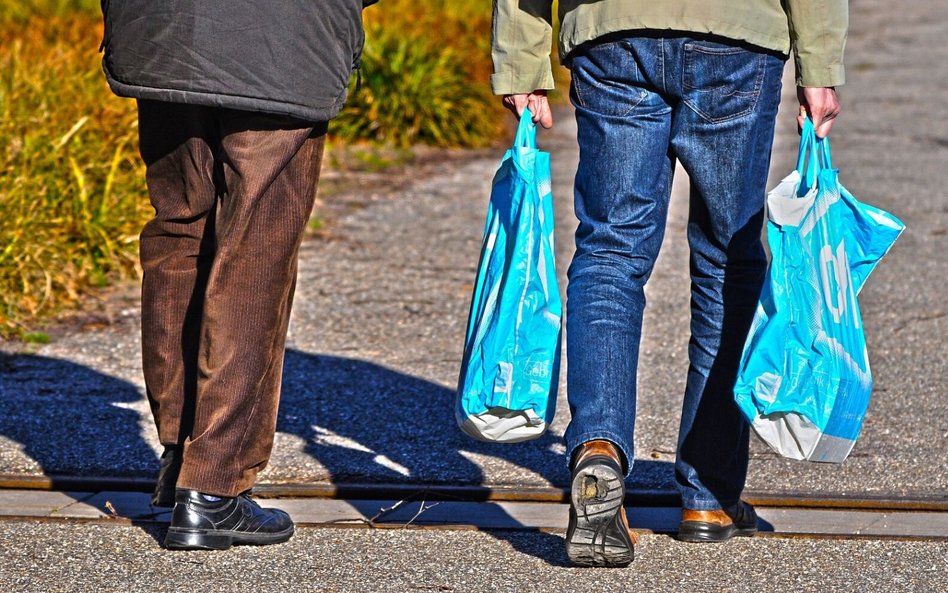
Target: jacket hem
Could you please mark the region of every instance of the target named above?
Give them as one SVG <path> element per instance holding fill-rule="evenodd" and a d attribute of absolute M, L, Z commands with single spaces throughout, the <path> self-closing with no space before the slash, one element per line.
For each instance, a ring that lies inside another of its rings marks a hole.
<path fill-rule="evenodd" d="M 790 52 L 789 30 L 778 35 L 771 32 L 760 31 L 730 20 L 697 20 L 690 22 L 686 19 L 674 27 L 667 26 L 667 18 L 663 15 L 635 15 L 616 18 L 600 23 L 594 28 L 579 29 L 565 24 L 560 37 L 559 48 L 562 62 L 567 65 L 570 52 L 587 42 L 608 34 L 626 31 L 647 30 L 676 30 L 685 33 L 690 32 L 713 35 L 747 43 L 788 56 Z"/>
<path fill-rule="evenodd" d="M 337 115 L 343 106 L 346 96 L 344 91 L 342 98 L 329 106 L 318 108 L 310 107 L 277 100 L 201 91 L 157 88 L 125 83 L 117 80 L 105 69 L 107 81 L 113 93 L 122 97 L 206 106 L 266 113 L 291 117 L 310 122 L 321 122 L 328 121 Z"/>

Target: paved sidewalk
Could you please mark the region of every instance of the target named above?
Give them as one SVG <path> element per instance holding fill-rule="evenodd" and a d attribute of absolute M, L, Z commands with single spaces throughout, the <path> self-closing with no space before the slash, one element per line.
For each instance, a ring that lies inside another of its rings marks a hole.
<path fill-rule="evenodd" d="M 561 437 L 569 416 L 564 398 L 550 434 L 532 444 L 489 446 L 464 438 L 453 424 L 453 393 L 490 180 L 497 157 L 446 162 L 442 170 L 339 219 L 330 240 L 313 240 L 304 244 L 275 452 L 263 482 L 382 482 L 524 486 L 566 485 L 567 479 Z M 834 132 L 834 156 L 844 184 L 857 196 L 902 216 L 909 228 L 861 294 L 877 389 L 861 440 L 849 460 L 840 466 L 798 463 L 780 459 L 755 442 L 748 488 L 760 492 L 798 491 L 851 496 L 879 494 L 948 498 L 948 436 L 942 419 L 947 417 L 948 315 L 942 293 L 943 278 L 948 277 L 948 210 L 944 193 L 948 183 L 948 68 L 948 4 L 931 0 L 909 11 L 879 0 L 855 3 L 848 51 L 849 81 L 842 94 L 845 112 Z M 0 358 L 0 475 L 152 476 L 157 466 L 156 442 L 141 384 L 137 306 L 133 303 L 110 327 L 69 334 L 29 355 Z M 636 463 L 632 487 L 670 490 L 680 401 L 686 369 L 688 307 L 683 178 L 678 176 L 664 252 L 648 289 L 649 305 L 642 353 Z M 553 154 L 560 273 L 564 275 L 572 246 L 571 181 L 577 158 L 571 116 L 561 111 L 554 131 L 541 134 L 540 143 Z M 782 114 L 774 162 L 775 179 L 788 172 L 796 154 L 792 96 Z"/>
<path fill-rule="evenodd" d="M 632 565 L 625 569 L 569 569 L 560 534 L 546 533 L 371 529 L 302 529 L 286 544 L 261 548 L 241 547 L 224 553 L 166 552 L 157 547 L 163 531 L 154 527 L 20 523 L 1 522 L 0 527 L 0 582 L 8 593 L 169 592 L 339 593 L 426 592 L 465 593 L 520 593 L 538 591 L 554 593 L 587 593 L 638 591 L 653 593 L 765 593 L 810 592 L 857 593 L 888 591 L 903 593 L 941 593 L 948 564 L 946 544 L 919 542 L 834 541 L 764 538 L 738 539 L 723 545 L 683 544 L 665 536 L 641 536 Z"/>

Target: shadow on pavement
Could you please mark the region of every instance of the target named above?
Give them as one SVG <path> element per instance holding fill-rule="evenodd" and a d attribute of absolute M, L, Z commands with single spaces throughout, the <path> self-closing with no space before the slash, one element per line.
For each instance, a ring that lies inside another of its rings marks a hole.
<path fill-rule="evenodd" d="M 455 392 L 440 385 L 365 361 L 287 351 L 278 431 L 299 436 L 306 442 L 306 451 L 326 467 L 334 483 L 357 482 L 412 483 L 438 485 L 485 485 L 485 475 L 476 461 L 484 456 L 510 463 L 518 473 L 506 480 L 492 476 L 496 485 L 517 486 L 516 477 L 526 468 L 558 486 L 567 486 L 569 477 L 559 448 L 560 439 L 548 433 L 535 441 L 519 445 L 482 443 L 465 436 L 457 427 L 454 415 Z"/>
<path fill-rule="evenodd" d="M 490 456 L 535 471 L 554 484 L 566 484 L 568 477 L 562 455 L 552 449 L 560 440 L 548 433 L 532 443 L 520 445 L 502 445 L 477 442 L 460 433 L 454 417 L 454 392 L 440 385 L 368 362 L 325 355 L 313 355 L 291 350 L 286 357 L 281 404 L 277 431 L 297 435 L 306 442 L 306 452 L 325 466 L 333 483 L 372 482 L 418 484 L 421 491 L 426 485 L 486 485 L 483 470 L 475 461 L 478 456 Z M 562 537 L 544 533 L 540 539 L 546 543 L 540 558 L 548 561 L 552 550 L 562 549 Z M 504 531 L 491 532 L 518 548 L 527 539 L 507 537 Z M 367 520 L 380 509 L 359 507 Z"/>
<path fill-rule="evenodd" d="M 440 385 L 365 361 L 324 355 L 316 355 L 290 350 L 286 358 L 278 431 L 299 436 L 306 444 L 306 452 L 325 466 L 332 483 L 369 483 L 373 482 L 418 484 L 420 492 L 427 485 L 488 485 L 480 460 L 494 457 L 490 485 L 516 487 L 525 467 L 556 486 L 568 487 L 569 479 L 561 438 L 548 433 L 534 441 L 518 444 L 491 444 L 472 440 L 458 429 L 454 414 L 455 392 Z M 541 533 L 542 552 L 520 548 L 527 542 L 536 547 L 537 539 L 509 537 L 512 532 L 492 531 L 520 551 L 557 564 L 566 562 L 562 536 Z M 655 473 L 671 471 L 671 463 L 638 460 L 635 472 Z M 359 507 L 367 520 L 380 509 Z M 504 466 L 509 467 L 510 477 L 505 479 Z M 504 512 L 498 506 L 490 512 Z"/>
<path fill-rule="evenodd" d="M 369 362 L 289 350 L 286 357 L 283 392 L 277 430 L 301 438 L 305 453 L 324 466 L 330 483 L 417 484 L 421 493 L 427 485 L 521 486 L 524 469 L 557 486 L 568 486 L 569 478 L 560 437 L 547 434 L 532 442 L 515 445 L 479 443 L 460 433 L 454 417 L 455 396 L 452 389 Z M 142 435 L 151 419 L 143 409 L 143 396 L 135 385 L 70 361 L 34 355 L 0 355 L 0 435 L 13 442 L 50 477 L 73 477 L 152 478 L 157 472 L 157 455 Z M 543 533 L 539 539 L 517 537 L 513 531 L 492 531 L 520 551 L 556 564 L 565 563 L 562 536 Z M 0 459 L 0 474 L 36 475 L 36 468 L 24 467 L 18 453 Z M 656 467 L 667 463 L 638 460 L 636 471 Z M 481 467 L 491 463 L 490 485 Z M 368 520 L 380 509 L 364 508 Z M 292 475 L 293 467 L 280 467 L 280 471 Z M 297 455 L 291 462 L 308 463 Z"/>
<path fill-rule="evenodd" d="M 141 415 L 138 409 L 143 396 L 134 385 L 70 361 L 28 354 L 14 355 L 0 355 L 0 435 L 19 444 L 24 454 L 36 462 L 46 476 L 82 476 L 138 477 L 154 475 L 157 468 L 157 455 L 142 436 Z M 5 460 L 3 472 L 10 472 L 14 460 Z M 29 468 L 15 467 L 22 473 Z"/>
<path fill-rule="evenodd" d="M 68 486 L 57 484 L 57 478 L 115 478 L 152 476 L 156 473 L 158 460 L 154 451 L 142 436 L 140 405 L 143 396 L 134 385 L 70 361 L 28 354 L 8 355 L 0 352 L 0 435 L 20 445 L 24 455 L 35 462 L 42 475 L 52 478 L 52 487 L 79 501 L 94 505 L 103 511 L 125 516 L 121 501 L 107 508 L 104 500 L 90 499 L 88 493 L 73 493 Z M 6 473 L 36 475 L 34 468 L 18 466 L 17 457 L 5 459 L 2 472 Z M 160 543 L 161 539 L 146 522 L 132 521 Z M 156 516 L 164 510 L 152 508 Z"/>

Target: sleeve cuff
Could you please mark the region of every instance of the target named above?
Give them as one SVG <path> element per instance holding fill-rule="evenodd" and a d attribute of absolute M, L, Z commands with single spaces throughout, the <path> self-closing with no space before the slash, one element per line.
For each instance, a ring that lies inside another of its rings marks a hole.
<path fill-rule="evenodd" d="M 808 64 L 798 59 L 796 60 L 796 85 L 800 87 L 818 88 L 842 86 L 845 82 L 845 69 L 842 64 L 828 65 L 816 65 Z"/>
<path fill-rule="evenodd" d="M 538 90 L 554 90 L 554 81 L 550 62 L 547 60 L 546 64 L 539 64 L 531 68 L 502 68 L 490 76 L 491 91 L 496 95 L 525 94 Z"/>

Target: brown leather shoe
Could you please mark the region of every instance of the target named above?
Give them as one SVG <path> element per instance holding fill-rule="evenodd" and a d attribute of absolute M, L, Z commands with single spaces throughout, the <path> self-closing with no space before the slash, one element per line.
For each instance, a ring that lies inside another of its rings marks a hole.
<path fill-rule="evenodd" d="M 573 564 L 580 566 L 620 567 L 629 565 L 633 558 L 633 546 L 637 539 L 636 535 L 630 531 L 623 504 L 625 495 L 624 474 L 618 450 L 612 443 L 601 439 L 583 444 L 576 457 L 572 474 L 571 503 L 566 543 L 567 554 Z"/>
<path fill-rule="evenodd" d="M 757 515 L 752 505 L 740 500 L 733 508 L 705 511 L 686 509 L 682 509 L 682 518 L 677 538 L 682 541 L 691 542 L 721 542 L 726 541 L 736 536 L 753 536 L 757 531 Z"/>

